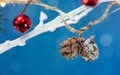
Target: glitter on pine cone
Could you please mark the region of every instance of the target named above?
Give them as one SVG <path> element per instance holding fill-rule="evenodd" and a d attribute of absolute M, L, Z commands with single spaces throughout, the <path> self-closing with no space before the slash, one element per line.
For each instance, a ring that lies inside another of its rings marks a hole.
<path fill-rule="evenodd" d="M 23 33 L 27 31 L 29 28 L 30 30 L 30 28 L 32 24 L 30 19 L 27 15 L 23 14 L 21 14 L 15 18 L 13 22 L 13 24 L 15 28 L 16 29 L 20 32 Z"/>
<path fill-rule="evenodd" d="M 92 61 L 98 58 L 99 54 L 97 44 L 93 41 L 94 37 L 95 36 L 91 36 L 91 37 L 87 39 L 83 44 L 82 42 L 82 51 L 81 49 L 80 54 L 85 61 Z"/>
<path fill-rule="evenodd" d="M 82 2 L 84 5 L 93 7 L 98 4 L 98 0 L 82 0 Z"/>

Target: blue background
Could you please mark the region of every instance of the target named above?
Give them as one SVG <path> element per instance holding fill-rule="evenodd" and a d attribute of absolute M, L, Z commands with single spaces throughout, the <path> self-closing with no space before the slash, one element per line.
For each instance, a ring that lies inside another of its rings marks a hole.
<path fill-rule="evenodd" d="M 78 54 L 78 57 L 73 60 L 67 60 L 61 57 L 60 53 L 59 52 L 59 46 L 61 42 L 70 37 L 78 37 L 76 34 L 72 33 L 64 27 L 59 28 L 53 32 L 47 32 L 39 35 L 27 41 L 25 46 L 23 47 L 17 47 L 13 48 L 6 52 L 0 55 L 0 75 L 120 75 L 120 53 L 120 38 L 119 40 L 120 34 L 120 15 L 120 11 L 117 12 L 109 16 L 103 21 L 95 26 L 84 32 L 83 36 L 86 38 L 91 37 L 89 36 L 94 35 L 96 36 L 95 40 L 98 45 L 100 54 L 98 59 L 92 62 L 88 62 L 84 61 Z M 0 33 L 0 43 L 3 43 L 6 39 L 12 40 L 20 36 L 25 35 L 16 31 L 13 27 L 12 22 L 15 17 L 20 14 L 22 10 L 24 7 L 24 5 L 16 4 L 7 4 L 5 8 L 0 8 L 1 9 L 0 14 L 4 14 L 4 18 L 9 20 L 4 20 L 0 25 L 0 26 L 6 30 L 6 34 L 4 34 Z M 56 12 L 48 10 L 36 5 L 29 5 L 25 13 L 26 14 L 31 18 L 33 24 L 31 28 L 28 32 L 30 32 L 39 22 L 39 16 L 41 11 L 44 11 L 48 16 L 48 20 L 45 21 L 46 23 L 53 19 L 58 15 Z M 68 12 L 78 7 L 82 4 L 80 0 L 41 0 L 45 3 L 54 6 L 56 6 L 65 12 Z M 102 3 L 102 4 L 96 7 L 94 11 L 90 12 L 87 16 L 81 19 L 77 24 L 73 24 L 72 26 L 77 29 L 78 29 L 85 25 L 89 22 L 94 20 L 100 17 L 103 13 L 108 3 Z M 114 5 L 111 9 L 111 11 L 119 7 L 119 6 Z"/>

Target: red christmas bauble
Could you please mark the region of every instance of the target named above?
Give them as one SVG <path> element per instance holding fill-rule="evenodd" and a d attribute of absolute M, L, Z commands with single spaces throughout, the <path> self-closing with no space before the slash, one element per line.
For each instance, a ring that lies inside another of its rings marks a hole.
<path fill-rule="evenodd" d="M 18 15 L 13 21 L 13 24 L 16 30 L 17 29 L 19 32 L 23 33 L 27 31 L 29 28 L 30 30 L 30 28 L 32 24 L 32 23 L 30 19 L 27 15 L 23 14 Z"/>
<path fill-rule="evenodd" d="M 97 4 L 98 4 L 98 0 L 82 0 L 82 3 L 85 5 L 93 7 Z"/>

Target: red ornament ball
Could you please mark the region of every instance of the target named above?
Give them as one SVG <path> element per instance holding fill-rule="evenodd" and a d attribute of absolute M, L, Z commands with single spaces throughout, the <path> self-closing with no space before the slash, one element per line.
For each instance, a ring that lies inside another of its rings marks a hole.
<path fill-rule="evenodd" d="M 30 28 L 32 24 L 32 23 L 30 19 L 27 15 L 23 14 L 18 15 L 13 21 L 13 24 L 16 30 L 17 29 L 19 32 L 23 33 L 27 31 L 29 28 L 30 30 Z"/>
<path fill-rule="evenodd" d="M 97 3 L 98 5 L 98 0 L 82 0 L 82 2 L 84 5 L 94 7 Z"/>

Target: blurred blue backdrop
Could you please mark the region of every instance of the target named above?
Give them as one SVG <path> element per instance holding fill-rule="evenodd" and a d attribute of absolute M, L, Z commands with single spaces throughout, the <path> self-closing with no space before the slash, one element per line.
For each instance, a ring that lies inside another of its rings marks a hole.
<path fill-rule="evenodd" d="M 120 34 L 120 28 L 119 30 L 120 24 L 120 11 L 117 12 L 109 16 L 103 21 L 95 26 L 84 32 L 84 37 L 87 38 L 92 35 L 96 36 L 95 40 L 98 45 L 100 54 L 98 59 L 92 62 L 87 62 L 85 61 L 79 56 L 73 60 L 67 60 L 63 58 L 62 58 L 59 52 L 59 44 L 66 39 L 70 37 L 77 37 L 77 35 L 73 33 L 72 33 L 64 27 L 59 28 L 53 32 L 47 32 L 37 36 L 27 41 L 25 46 L 23 47 L 16 47 L 0 55 L 0 75 L 120 75 L 120 67 L 119 69 L 120 61 L 120 38 L 119 40 Z M 9 19 L 3 22 L 5 23 L 0 24 L 0 26 L 6 30 L 6 34 L 4 34 L 0 33 L 0 43 L 3 43 L 6 39 L 12 40 L 20 36 L 25 35 L 20 33 L 13 28 L 12 22 L 15 17 L 20 14 L 22 10 L 24 7 L 24 5 L 16 4 L 7 4 L 5 8 L 0 8 L 4 10 L 0 11 L 0 14 L 4 14 L 4 18 Z M 25 13 L 26 14 L 31 18 L 33 24 L 31 28 L 28 32 L 32 30 L 39 22 L 39 16 L 41 11 L 43 11 L 48 15 L 48 19 L 44 22 L 48 22 L 53 19 L 58 15 L 56 12 L 48 10 L 36 5 L 29 5 Z M 65 12 L 68 12 L 80 6 L 82 1 L 78 0 L 41 0 L 45 3 L 54 6 L 56 6 Z M 90 12 L 87 16 L 83 18 L 76 24 L 72 25 L 74 28 L 78 29 L 85 25 L 89 22 L 94 20 L 100 17 L 103 13 L 108 3 L 102 3 L 102 4 L 96 7 L 94 11 Z M 119 6 L 114 5 L 111 10 L 111 11 L 119 7 Z"/>

